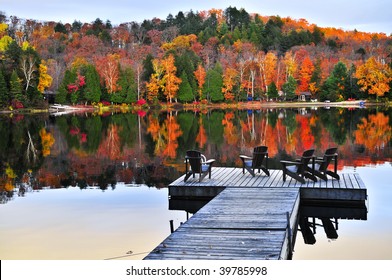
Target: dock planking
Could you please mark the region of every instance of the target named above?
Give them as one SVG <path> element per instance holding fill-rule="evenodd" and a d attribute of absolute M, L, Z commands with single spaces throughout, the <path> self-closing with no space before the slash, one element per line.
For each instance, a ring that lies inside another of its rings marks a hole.
<path fill-rule="evenodd" d="M 266 176 L 262 173 L 257 173 L 254 178 L 248 173 L 242 174 L 242 168 L 214 167 L 212 173 L 212 179 L 205 179 L 200 183 L 197 177 L 188 179 L 185 183 L 182 176 L 169 185 L 169 196 L 172 197 L 214 197 L 224 189 L 233 187 L 252 188 L 299 188 L 301 191 L 301 199 L 314 199 L 364 201 L 367 199 L 367 190 L 360 176 L 356 173 L 340 173 L 340 180 L 329 177 L 328 182 L 320 179 L 316 182 L 307 179 L 304 185 L 290 177 L 283 181 L 283 172 L 280 170 L 270 170 L 270 176 Z"/>
<path fill-rule="evenodd" d="M 199 183 L 198 177 L 189 179 L 185 183 L 182 176 L 169 185 L 169 197 L 183 199 L 213 198 L 203 207 L 169 236 L 149 254 L 144 259 L 151 260 L 155 259 L 166 260 L 173 259 L 182 260 L 191 259 L 238 260 L 255 259 L 267 260 L 290 259 L 292 246 L 296 232 L 298 220 L 300 200 L 327 200 L 350 201 L 362 203 L 367 199 L 366 187 L 357 173 L 342 173 L 340 181 L 331 178 L 327 181 L 320 180 L 314 182 L 308 179 L 304 185 L 289 177 L 283 182 L 283 174 L 281 170 L 270 170 L 270 177 L 258 172 L 254 178 L 248 173 L 243 174 L 241 168 L 213 167 L 211 180 L 207 178 Z"/>
<path fill-rule="evenodd" d="M 263 259 L 271 259 L 276 260 L 289 258 L 290 252 L 289 244 L 293 241 L 289 232 L 293 232 L 295 228 L 299 204 L 299 190 L 294 188 L 278 189 L 266 188 L 262 189 L 250 188 L 228 188 L 221 193 L 191 217 L 151 252 L 144 258 L 148 260 L 157 259 L 182 259 L 222 259 L 226 260 Z M 287 213 L 289 213 L 290 221 L 288 223 Z"/>

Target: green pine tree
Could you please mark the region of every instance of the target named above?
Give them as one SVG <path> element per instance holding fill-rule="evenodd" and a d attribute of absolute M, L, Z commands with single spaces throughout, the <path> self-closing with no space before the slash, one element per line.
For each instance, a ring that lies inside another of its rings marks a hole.
<path fill-rule="evenodd" d="M 282 87 L 284 94 L 285 92 L 286 100 L 292 100 L 294 99 L 296 95 L 295 93 L 297 86 L 297 82 L 294 77 L 290 76 L 289 76 L 287 81 Z"/>
<path fill-rule="evenodd" d="M 86 84 L 84 90 L 84 96 L 86 100 L 87 101 L 92 103 L 94 102 L 96 103 L 100 101 L 101 95 L 101 88 L 99 75 L 96 69 L 93 65 L 90 64 L 85 67 L 84 73 L 85 71 L 85 80 Z"/>
<path fill-rule="evenodd" d="M 26 96 L 23 93 L 22 85 L 20 79 L 17 74 L 17 73 L 15 69 L 12 73 L 10 81 L 10 96 L 13 101 L 18 101 L 22 103 L 24 105 L 26 104 L 27 100 Z"/>
<path fill-rule="evenodd" d="M 9 92 L 6 83 L 5 78 L 3 73 L 4 72 L 0 70 L 0 107 L 6 107 L 9 103 Z"/>
<path fill-rule="evenodd" d="M 276 86 L 275 82 L 271 82 L 269 86 L 268 87 L 268 97 L 273 99 L 277 99 L 279 97 L 278 92 L 277 86 Z"/>
<path fill-rule="evenodd" d="M 76 70 L 66 70 L 62 83 L 60 85 L 55 97 L 55 102 L 61 104 L 65 104 L 70 102 L 70 94 L 68 90 L 68 85 L 76 83 L 75 82 L 77 77 Z"/>
<path fill-rule="evenodd" d="M 188 77 L 185 71 L 183 71 L 180 77 L 182 81 L 179 87 L 178 96 L 177 94 L 179 101 L 185 103 L 190 102 L 194 100 L 194 96 L 193 93 L 192 88 L 188 80 Z"/>
<path fill-rule="evenodd" d="M 221 66 L 218 62 L 213 69 L 208 70 L 206 77 L 206 83 L 205 81 L 203 93 L 208 100 L 214 102 L 219 102 L 224 100 L 224 96 L 222 92 L 223 83 L 222 72 L 222 68 Z"/>

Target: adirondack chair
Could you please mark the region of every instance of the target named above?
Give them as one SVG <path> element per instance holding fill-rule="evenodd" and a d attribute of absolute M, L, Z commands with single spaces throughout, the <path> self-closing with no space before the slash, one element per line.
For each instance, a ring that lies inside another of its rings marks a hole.
<path fill-rule="evenodd" d="M 287 175 L 295 179 L 303 184 L 305 183 L 305 178 L 308 178 L 316 182 L 317 180 L 316 176 L 313 173 L 314 167 L 313 170 L 309 170 L 308 166 L 311 161 L 312 163 L 313 168 L 315 164 L 315 159 L 313 155 L 314 153 L 314 149 L 310 149 L 305 151 L 304 151 L 300 159 L 298 159 L 295 161 L 286 161 L 284 160 L 280 161 L 282 165 L 283 173 L 283 181 L 286 181 L 286 177 Z"/>
<path fill-rule="evenodd" d="M 216 159 L 212 159 L 206 160 L 206 158 L 200 151 L 194 150 L 188 150 L 186 153 L 185 162 L 186 174 L 184 180 L 184 182 L 186 182 L 192 174 L 194 179 L 195 178 L 195 174 L 199 174 L 199 182 L 201 182 L 205 177 L 208 173 L 210 180 L 211 178 L 211 172 L 212 166 Z"/>
<path fill-rule="evenodd" d="M 245 172 L 245 168 L 254 178 L 255 176 L 255 169 L 258 169 L 259 174 L 261 169 L 267 176 L 271 176 L 270 175 L 268 168 L 268 147 L 264 146 L 258 146 L 254 148 L 253 152 L 252 157 L 251 157 L 244 155 L 240 155 L 240 157 L 242 161 L 243 171 L 243 175 Z M 263 163 L 265 160 L 265 166 Z"/>
<path fill-rule="evenodd" d="M 323 157 L 319 157 L 315 159 L 315 163 L 314 170 L 311 170 L 314 168 L 310 165 L 309 164 L 307 170 L 310 171 L 308 172 L 313 171 L 314 175 L 326 181 L 328 180 L 327 175 L 329 175 L 334 178 L 340 181 L 340 177 L 337 173 L 337 162 L 338 164 L 337 156 L 338 156 L 336 147 L 332 147 L 334 148 L 328 148 L 325 152 Z M 333 162 L 332 161 L 334 162 L 334 169 L 333 171 L 328 169 L 329 165 Z"/>

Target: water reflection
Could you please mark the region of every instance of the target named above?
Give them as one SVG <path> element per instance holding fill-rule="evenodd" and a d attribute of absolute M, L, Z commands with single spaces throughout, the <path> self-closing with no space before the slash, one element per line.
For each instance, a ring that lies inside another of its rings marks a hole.
<path fill-rule="evenodd" d="M 69 115 L 54 117 L 43 115 L 1 116 L 0 127 L 0 168 L 1 172 L 0 189 L 9 198 L 14 193 L 22 194 L 24 189 L 57 188 L 71 186 L 76 186 L 82 189 L 88 186 L 98 186 L 102 189 L 113 187 L 117 182 L 134 183 L 144 183 L 150 186 L 162 187 L 184 172 L 183 159 L 187 149 L 200 149 L 208 157 L 217 159 L 216 166 L 240 166 L 238 154 L 249 153 L 254 146 L 262 144 L 269 147 L 271 168 L 280 168 L 279 161 L 282 157 L 294 157 L 305 149 L 314 148 L 320 153 L 330 146 L 339 146 L 339 170 L 346 166 L 362 166 L 372 163 L 382 163 L 391 160 L 391 110 L 333 108 L 329 110 L 321 108 L 317 110 L 307 109 L 274 109 L 251 111 L 216 110 L 203 112 L 187 111 L 153 112 L 143 116 L 139 114 L 85 115 Z"/>

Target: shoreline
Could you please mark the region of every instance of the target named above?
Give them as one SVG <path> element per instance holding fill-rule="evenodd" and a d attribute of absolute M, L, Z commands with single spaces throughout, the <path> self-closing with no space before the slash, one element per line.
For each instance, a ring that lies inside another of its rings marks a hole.
<path fill-rule="evenodd" d="M 349 108 L 364 108 L 376 106 L 388 106 L 392 105 L 392 102 L 378 102 L 363 100 L 357 100 L 353 101 L 329 102 L 262 102 L 254 101 L 234 103 L 204 104 L 199 104 L 161 103 L 159 107 L 160 110 L 192 110 L 215 109 L 240 109 L 244 110 L 249 109 L 288 108 L 322 108 L 320 107 L 328 108 L 332 107 Z M 55 115 L 61 115 L 63 114 L 97 112 L 101 110 L 110 111 L 117 111 L 122 105 L 112 105 L 99 107 L 92 105 L 70 105 L 52 104 L 45 108 L 27 108 L 16 110 L 0 110 L 0 114 L 24 114 L 47 113 Z M 153 106 L 144 107 L 128 105 L 129 111 L 137 110 L 141 110 L 145 111 L 154 110 Z"/>

